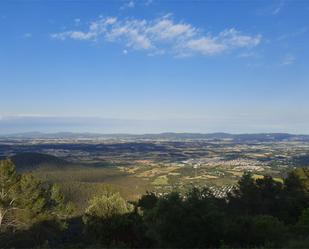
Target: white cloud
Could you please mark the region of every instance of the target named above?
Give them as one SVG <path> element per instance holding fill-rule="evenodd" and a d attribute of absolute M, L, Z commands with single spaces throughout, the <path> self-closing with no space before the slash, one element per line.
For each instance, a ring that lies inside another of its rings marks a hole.
<path fill-rule="evenodd" d="M 227 45 L 227 46 L 238 47 L 253 47 L 258 45 L 261 41 L 261 35 L 252 36 L 246 35 L 244 35 L 239 31 L 234 28 L 233 28 L 222 31 L 221 34 L 220 32 L 218 39 L 223 41 L 221 42 Z"/>
<path fill-rule="evenodd" d="M 216 54 L 226 50 L 226 46 L 223 44 L 218 43 L 215 39 L 211 38 L 203 37 L 202 38 L 194 39 L 188 41 L 184 44 L 183 48 L 188 50 L 190 53 L 190 51 L 195 52 L 199 52 L 205 55 Z"/>
<path fill-rule="evenodd" d="M 185 38 L 189 38 L 197 34 L 197 29 L 193 27 L 189 24 L 181 23 L 175 23 L 171 20 L 169 15 L 166 16 L 157 20 L 147 27 L 146 32 L 147 33 L 155 38 L 155 39 L 160 40 L 168 40 L 180 38 L 185 39 Z"/>
<path fill-rule="evenodd" d="M 50 36 L 53 38 L 61 40 L 66 40 L 64 39 L 70 38 L 76 40 L 94 40 L 97 36 L 98 35 L 94 32 L 90 32 L 74 31 L 69 31 L 65 32 L 53 34 Z"/>
<path fill-rule="evenodd" d="M 182 22 L 175 22 L 171 15 L 166 15 L 159 18 L 151 20 L 137 19 L 125 19 L 121 20 L 115 17 L 102 17 L 90 23 L 86 30 L 73 30 L 51 34 L 51 38 L 62 40 L 71 39 L 75 40 L 94 41 L 101 40 L 111 42 L 116 42 L 124 45 L 125 49 L 142 50 L 147 51 L 147 54 L 152 55 L 158 54 L 171 53 L 176 56 L 191 55 L 195 54 L 208 55 L 219 54 L 226 51 L 244 48 L 252 48 L 260 44 L 262 37 L 261 35 L 250 35 L 244 34 L 240 31 L 234 28 L 227 29 L 220 32 L 216 35 L 204 35 L 202 30 L 188 23 Z"/>
<path fill-rule="evenodd" d="M 112 25 L 105 33 L 105 37 L 110 41 L 117 41 L 121 42 L 124 41 L 125 45 L 128 47 L 133 48 L 139 50 L 147 50 L 153 48 L 153 46 L 150 37 L 148 37 L 146 32 L 145 31 L 147 27 L 147 25 L 146 21 L 142 20 L 143 21 L 133 20 L 128 20 L 124 22 L 118 22 L 110 24 Z"/>

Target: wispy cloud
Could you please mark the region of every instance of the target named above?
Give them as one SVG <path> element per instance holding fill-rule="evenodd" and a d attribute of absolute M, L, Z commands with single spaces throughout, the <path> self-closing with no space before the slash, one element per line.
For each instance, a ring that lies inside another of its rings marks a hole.
<path fill-rule="evenodd" d="M 139 6 L 140 7 L 147 7 L 153 4 L 154 2 L 154 0 L 125 0 L 123 5 L 120 8 L 120 10 L 132 9 Z"/>
<path fill-rule="evenodd" d="M 260 34 L 252 35 L 245 34 L 235 28 L 231 28 L 223 30 L 217 34 L 204 33 L 200 28 L 195 27 L 189 23 L 181 22 L 175 22 L 171 14 L 152 20 L 138 19 L 119 19 L 116 17 L 102 17 L 90 23 L 88 27 L 84 30 L 71 30 L 63 32 L 50 34 L 52 38 L 62 40 L 70 39 L 88 41 L 102 41 L 115 42 L 124 45 L 127 52 L 129 49 L 145 51 L 149 54 L 154 54 L 171 53 L 177 56 L 188 56 L 196 54 L 207 55 L 219 54 L 228 51 L 243 48 L 252 48 L 260 44 L 262 37 Z"/>
<path fill-rule="evenodd" d="M 280 0 L 278 1 L 272 2 L 271 4 L 267 6 L 257 10 L 257 14 L 260 15 L 271 15 L 275 16 L 280 14 L 286 5 L 287 4 L 285 0 Z"/>
<path fill-rule="evenodd" d="M 79 26 L 81 22 L 80 18 L 75 18 L 74 21 L 75 26 Z"/>
<path fill-rule="evenodd" d="M 32 34 L 30 33 L 25 33 L 21 36 L 24 38 L 31 38 L 32 36 Z"/>
<path fill-rule="evenodd" d="M 272 10 L 271 14 L 275 15 L 279 14 L 283 7 L 285 2 L 283 1 L 282 1 Z"/>
<path fill-rule="evenodd" d="M 246 51 L 244 52 L 239 54 L 238 57 L 241 58 L 256 58 L 260 56 L 255 52 L 253 51 Z"/>
<path fill-rule="evenodd" d="M 286 54 L 283 58 L 281 64 L 282 65 L 289 65 L 294 64 L 296 59 L 294 55 L 290 54 Z"/>
<path fill-rule="evenodd" d="M 126 1 L 120 8 L 120 10 L 123 10 L 129 8 L 134 8 L 136 4 L 134 0 L 128 0 L 130 1 Z"/>
<path fill-rule="evenodd" d="M 147 6 L 151 5 L 154 1 L 155 0 L 145 0 L 145 3 L 143 3 Z"/>
<path fill-rule="evenodd" d="M 285 40 L 292 38 L 295 38 L 303 35 L 307 33 L 308 33 L 309 29 L 308 27 L 304 27 L 300 28 L 300 29 L 293 32 L 284 34 L 278 37 L 277 39 L 278 41 Z"/>

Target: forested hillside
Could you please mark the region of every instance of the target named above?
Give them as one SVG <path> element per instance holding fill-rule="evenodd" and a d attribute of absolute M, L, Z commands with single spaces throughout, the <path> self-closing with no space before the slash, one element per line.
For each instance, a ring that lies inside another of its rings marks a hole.
<path fill-rule="evenodd" d="M 207 188 L 192 188 L 185 194 L 174 192 L 161 196 L 157 196 L 153 193 L 145 193 L 137 202 L 128 202 L 118 193 L 107 188 L 102 192 L 97 194 L 91 199 L 81 215 L 74 215 L 74 206 L 68 202 L 58 186 L 43 182 L 26 173 L 18 174 L 11 160 L 0 161 L 0 248 L 7 248 L 112 248 L 288 248 L 309 248 L 309 214 L 308 169 L 298 169 L 289 173 L 282 183 L 274 180 L 269 176 L 259 179 L 254 179 L 250 173 L 245 173 L 234 188 L 226 198 L 218 198 Z"/>
<path fill-rule="evenodd" d="M 16 167 L 18 171 L 28 171 L 39 168 L 40 167 L 45 167 L 62 168 L 65 166 L 71 164 L 65 160 L 59 158 L 51 155 L 39 153 L 32 153 L 26 152 L 28 153 L 20 153 L 13 156 L 11 158 L 12 161 Z"/>

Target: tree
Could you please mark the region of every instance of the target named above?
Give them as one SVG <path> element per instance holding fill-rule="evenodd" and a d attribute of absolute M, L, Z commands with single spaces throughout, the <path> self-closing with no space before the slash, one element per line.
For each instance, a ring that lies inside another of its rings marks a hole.
<path fill-rule="evenodd" d="M 282 196 L 283 186 L 281 182 L 277 181 L 276 181 L 270 176 L 266 175 L 262 178 L 256 180 L 256 184 L 258 191 L 259 195 L 259 199 L 260 201 L 257 207 L 258 207 L 257 214 L 262 214 L 267 215 L 278 216 L 278 212 L 282 207 L 282 200 L 281 202 Z"/>
<path fill-rule="evenodd" d="M 49 220 L 56 219 L 61 220 L 68 216 L 72 211 L 72 205 L 65 202 L 63 195 L 60 192 L 59 188 L 55 185 L 44 183 L 28 174 L 19 174 L 17 173 L 13 164 L 10 160 L 0 161 L 0 227 L 2 231 L 9 228 L 14 230 L 19 229 L 27 229 L 37 222 L 41 222 L 45 220 Z"/>
<path fill-rule="evenodd" d="M 296 229 L 297 235 L 307 236 L 309 239 L 309 208 L 305 208 L 307 209 L 304 209 L 295 227 Z"/>
<path fill-rule="evenodd" d="M 295 172 L 295 173 L 299 178 L 302 184 L 305 189 L 306 192 L 309 193 L 309 168 L 299 168 L 293 171 Z"/>
<path fill-rule="evenodd" d="M 16 194 L 17 182 L 19 181 L 19 177 L 16 172 L 13 163 L 9 160 L 2 160 L 0 163 L 0 232 L 4 230 L 8 226 L 13 225 L 14 221 L 12 217 L 12 212 L 17 209 L 16 204 L 17 195 Z"/>
<path fill-rule="evenodd" d="M 91 221 L 92 216 L 93 217 L 105 219 L 113 217 L 117 215 L 119 215 L 127 213 L 132 210 L 132 205 L 128 204 L 126 200 L 121 197 L 119 193 L 107 193 L 106 195 L 98 196 L 97 196 L 90 200 L 89 205 L 85 212 L 84 220 L 86 224 Z"/>
<path fill-rule="evenodd" d="M 228 196 L 229 208 L 233 211 L 231 212 L 240 213 L 246 215 L 255 214 L 259 212 L 260 198 L 259 191 L 255 181 L 252 176 L 253 175 L 249 172 L 245 172 L 241 178 L 238 182 L 237 186 L 235 186 L 232 192 L 228 194 Z"/>
<path fill-rule="evenodd" d="M 291 171 L 288 175 L 284 180 L 283 192 L 282 199 L 282 207 L 285 207 L 282 211 L 282 219 L 287 223 L 292 224 L 296 223 L 303 210 L 309 206 L 309 193 L 305 187 L 306 182 L 301 180 L 297 172 L 298 171 Z"/>
<path fill-rule="evenodd" d="M 222 238 L 223 232 L 224 218 L 223 213 L 218 204 L 219 203 L 213 195 L 206 189 L 202 189 L 192 188 L 183 198 L 179 193 L 175 192 L 160 198 L 159 199 L 155 207 L 145 213 L 145 219 L 148 229 L 148 236 L 153 239 L 155 247 L 176 248 L 201 248 L 218 247 Z"/>
<path fill-rule="evenodd" d="M 229 220 L 225 236 L 225 243 L 232 246 L 237 247 L 246 247 L 264 246 L 268 244 L 274 244 L 278 245 L 283 243 L 287 230 L 283 223 L 276 218 L 271 216 L 265 215 L 257 215 L 253 216 L 241 215 L 242 216 L 230 217 L 229 216 Z"/>
<path fill-rule="evenodd" d="M 97 196 L 90 200 L 89 205 L 84 214 L 83 219 L 85 226 L 85 232 L 88 239 L 90 243 L 98 243 L 107 246 L 113 245 L 122 242 L 122 239 L 126 233 L 129 233 L 129 229 L 130 225 L 128 224 L 130 215 L 128 216 L 133 210 L 133 205 L 129 204 L 126 200 L 121 197 L 119 193 L 107 193 L 101 196 Z"/>
<path fill-rule="evenodd" d="M 73 208 L 71 203 L 66 203 L 62 194 L 58 186 L 53 184 L 48 184 L 41 181 L 33 177 L 32 175 L 25 174 L 20 176 L 20 181 L 18 182 L 17 193 L 18 199 L 17 197 L 16 203 L 20 209 L 16 213 L 19 222 L 19 226 L 23 228 L 28 228 L 33 224 L 47 220 L 64 220 L 73 212 Z"/>
<path fill-rule="evenodd" d="M 152 193 L 147 192 L 146 194 L 141 197 L 138 201 L 138 207 L 140 207 L 143 211 L 145 210 L 149 210 L 155 207 L 156 203 L 157 205 L 158 198 L 155 194 L 151 192 Z"/>

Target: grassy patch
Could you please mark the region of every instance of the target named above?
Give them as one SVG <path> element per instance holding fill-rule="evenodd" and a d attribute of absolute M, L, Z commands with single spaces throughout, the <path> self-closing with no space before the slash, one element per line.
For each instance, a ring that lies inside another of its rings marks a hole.
<path fill-rule="evenodd" d="M 156 186 L 161 185 L 168 185 L 168 177 L 165 175 L 161 176 L 160 176 L 155 179 L 152 183 L 152 184 Z"/>

